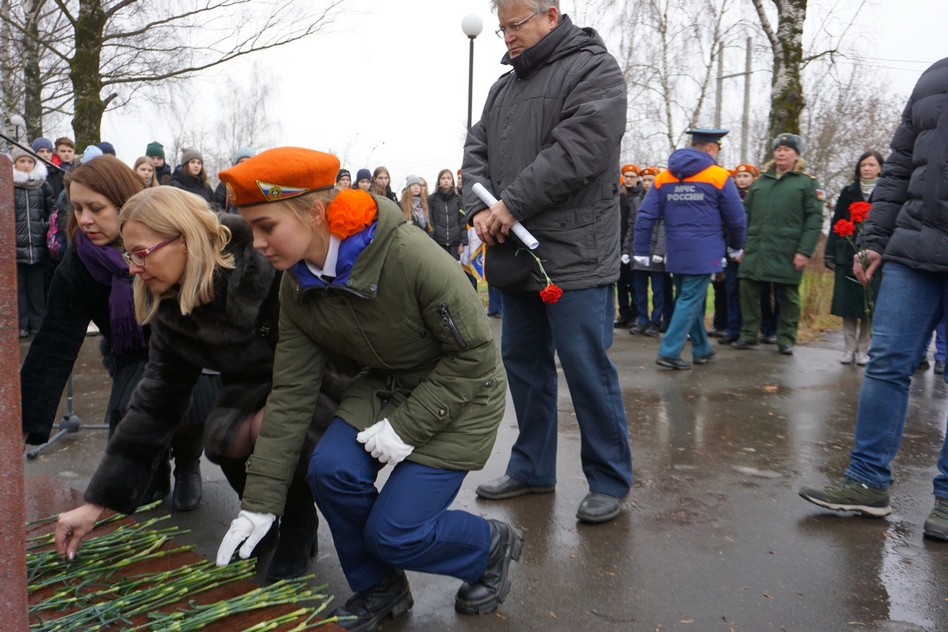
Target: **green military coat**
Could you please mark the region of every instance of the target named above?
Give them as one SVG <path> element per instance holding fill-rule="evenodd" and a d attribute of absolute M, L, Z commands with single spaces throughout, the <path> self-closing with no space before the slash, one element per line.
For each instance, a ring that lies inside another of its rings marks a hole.
<path fill-rule="evenodd" d="M 322 369 L 330 350 L 345 355 L 367 368 L 350 384 L 335 414 L 360 431 L 387 417 L 400 439 L 416 448 L 407 460 L 438 468 L 467 471 L 482 468 L 490 455 L 506 402 L 506 377 L 490 323 L 462 269 L 426 233 L 406 223 L 401 211 L 389 200 L 374 195 L 379 208 L 377 229 L 371 242 L 358 255 L 345 284 L 304 289 L 291 272 L 284 273 L 281 291 L 280 333 L 274 360 L 273 389 L 267 402 L 261 434 L 247 466 L 248 478 L 242 502 L 244 510 L 280 514 L 322 378 Z"/>
<path fill-rule="evenodd" d="M 801 282 L 803 271 L 794 269 L 793 260 L 796 253 L 811 256 L 817 244 L 823 223 L 823 195 L 816 178 L 803 172 L 805 163 L 799 159 L 794 169 L 777 179 L 775 167 L 771 165 L 750 187 L 743 202 L 747 213 L 747 237 L 738 277 L 759 281 L 796 285 Z"/>

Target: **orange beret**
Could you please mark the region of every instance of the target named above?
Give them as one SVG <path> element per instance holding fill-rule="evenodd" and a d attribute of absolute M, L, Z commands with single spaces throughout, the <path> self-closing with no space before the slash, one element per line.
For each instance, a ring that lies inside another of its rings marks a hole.
<path fill-rule="evenodd" d="M 647 176 L 645 175 L 657 176 L 661 171 L 661 169 L 657 167 L 650 167 L 645 168 L 640 171 L 640 176 Z"/>
<path fill-rule="evenodd" d="M 316 191 L 333 189 L 340 166 L 339 158 L 330 154 L 297 147 L 283 147 L 267 150 L 237 165 L 220 172 L 219 177 L 225 184 L 229 201 L 239 207 L 281 201 Z"/>
<path fill-rule="evenodd" d="M 739 164 L 734 170 L 734 174 L 738 173 L 745 172 L 751 173 L 755 178 L 759 176 L 759 171 L 757 167 L 753 165 L 749 164 Z"/>
<path fill-rule="evenodd" d="M 621 167 L 620 173 L 624 176 L 627 172 L 631 171 L 638 175 L 640 170 L 638 166 L 633 164 L 626 164 Z"/>

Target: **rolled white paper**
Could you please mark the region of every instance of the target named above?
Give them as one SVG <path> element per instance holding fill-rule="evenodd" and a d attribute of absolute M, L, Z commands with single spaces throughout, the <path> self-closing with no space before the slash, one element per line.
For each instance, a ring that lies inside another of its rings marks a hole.
<path fill-rule="evenodd" d="M 528 249 L 533 250 L 537 248 L 539 243 L 533 235 L 517 220 L 511 228 L 514 233 Z M 489 207 L 496 203 L 497 199 L 480 183 L 475 183 L 472 188 L 473 192 Z"/>

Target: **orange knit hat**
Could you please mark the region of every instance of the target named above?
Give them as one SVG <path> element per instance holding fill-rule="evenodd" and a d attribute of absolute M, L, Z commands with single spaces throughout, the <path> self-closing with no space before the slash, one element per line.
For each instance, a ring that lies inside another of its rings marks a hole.
<path fill-rule="evenodd" d="M 316 191 L 332 189 L 335 185 L 335 179 L 340 167 L 340 160 L 334 155 L 302 148 L 283 147 L 267 150 L 240 164 L 220 172 L 219 177 L 225 184 L 229 200 L 235 207 L 248 206 L 281 201 Z"/>

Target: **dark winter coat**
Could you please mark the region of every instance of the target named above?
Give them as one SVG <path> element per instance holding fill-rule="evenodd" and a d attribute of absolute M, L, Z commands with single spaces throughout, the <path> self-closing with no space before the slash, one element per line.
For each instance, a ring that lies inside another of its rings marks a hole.
<path fill-rule="evenodd" d="M 796 253 L 811 257 L 821 233 L 823 222 L 823 208 L 822 191 L 816 179 L 803 171 L 805 163 L 799 158 L 794 168 L 777 179 L 774 165 L 765 168 L 749 189 L 744 200 L 747 217 L 747 239 L 738 277 L 760 281 L 796 285 L 802 281 L 803 271 L 794 269 L 793 259 Z"/>
<path fill-rule="evenodd" d="M 438 244 L 444 247 L 453 247 L 456 251 L 457 245 L 468 244 L 466 218 L 462 206 L 461 196 L 453 190 L 446 193 L 439 189 L 427 198 L 432 230 L 431 236 Z"/>
<path fill-rule="evenodd" d="M 666 268 L 664 260 L 666 256 L 666 239 L 664 222 L 660 219 L 655 225 L 651 237 L 648 264 L 643 264 L 632 260 L 629 264 L 632 270 L 646 272 L 664 272 Z M 631 198 L 629 206 L 628 229 L 623 243 L 622 252 L 631 257 L 634 251 L 635 235 L 635 224 L 639 209 L 646 193 L 640 181 L 639 185 L 640 189 L 637 195 Z M 653 261 L 652 256 L 662 257 L 662 261 Z"/>
<path fill-rule="evenodd" d="M 50 216 L 55 208 L 55 200 L 50 186 L 46 181 L 47 174 L 45 165 L 37 161 L 34 169 L 29 173 L 14 170 L 15 229 L 16 237 L 16 260 L 18 264 L 32 265 L 46 262 L 49 258 L 46 245 L 46 235 Z"/>
<path fill-rule="evenodd" d="M 866 288 L 856 281 L 853 269 L 853 260 L 856 250 L 847 238 L 838 235 L 832 230 L 838 220 L 850 220 L 849 206 L 855 202 L 866 201 L 862 194 L 860 183 L 856 181 L 846 186 L 839 196 L 830 226 L 830 231 L 825 245 L 824 260 L 835 264 L 835 280 L 831 308 L 831 314 L 845 318 L 867 319 L 866 309 L 868 305 L 866 294 Z M 878 296 L 878 289 L 881 282 L 881 274 L 876 274 L 873 278 L 870 293 L 874 296 Z M 854 242 L 857 236 L 853 236 Z"/>
<path fill-rule="evenodd" d="M 172 170 L 169 164 L 166 162 L 160 167 L 155 166 L 154 178 L 158 183 L 160 185 L 170 185 L 172 174 Z"/>
<path fill-rule="evenodd" d="M 199 176 L 195 176 L 184 173 L 181 167 L 178 167 L 172 175 L 169 184 L 175 187 L 197 195 L 201 197 L 216 208 L 214 192 L 209 185 L 204 184 Z"/>
<path fill-rule="evenodd" d="M 737 188 L 728 171 L 719 166 L 710 154 L 693 148 L 684 148 L 673 152 L 669 159 L 669 167 L 660 173 L 643 201 L 635 221 L 634 236 L 634 255 L 641 256 L 652 254 L 651 241 L 654 224 L 661 219 L 665 227 L 666 252 L 665 269 L 675 274 L 704 275 L 722 271 L 727 246 L 737 251 L 743 246 L 745 234 L 745 215 Z M 721 229 L 723 223 L 726 227 L 727 242 Z"/>
<path fill-rule="evenodd" d="M 97 282 L 87 270 L 74 247 L 70 246 L 56 269 L 47 298 L 47 312 L 20 369 L 20 378 L 23 432 L 28 433 L 28 443 L 39 444 L 48 440 L 65 385 L 85 339 L 89 321 L 95 324 L 103 337 L 102 349 L 108 349 L 111 336 L 111 327 L 109 305 L 111 286 Z M 107 362 L 110 366 L 110 373 L 118 372 L 122 367 L 144 361 L 147 356 L 147 349 L 137 349 L 118 355 L 108 354 Z M 145 327 L 146 340 L 150 328 Z"/>
<path fill-rule="evenodd" d="M 243 508 L 251 511 L 278 513 L 293 470 L 288 464 L 297 447 L 294 439 L 300 436 L 300 410 L 308 409 L 324 376 L 320 368 L 330 351 L 344 352 L 369 369 L 351 383 L 339 405 L 338 416 L 360 431 L 387 417 L 398 437 L 415 449 L 406 460 L 441 469 L 470 471 L 482 468 L 490 455 L 507 400 L 505 372 L 489 321 L 463 273 L 429 237 L 407 224 L 401 211 L 377 195 L 378 222 L 340 244 L 335 280 L 329 285 L 309 274 L 305 268 L 288 270 L 283 279 L 280 336 L 274 373 L 275 390 L 267 403 L 266 422 L 248 466 Z"/>
<path fill-rule="evenodd" d="M 948 272 L 948 171 L 945 167 L 948 162 L 948 57 L 932 65 L 920 77 L 903 112 L 901 122 L 891 141 L 892 152 L 885 162 L 881 176 L 872 194 L 872 207 L 867 224 L 866 247 L 884 254 L 884 260 L 898 262 L 915 269 L 941 273 Z"/>
<path fill-rule="evenodd" d="M 241 423 L 251 413 L 262 408 L 271 389 L 273 355 L 278 336 L 280 276 L 262 254 L 252 248 L 252 231 L 238 217 L 223 215 L 221 220 L 234 235 L 226 250 L 235 256 L 235 269 L 219 269 L 214 276 L 214 298 L 210 303 L 198 306 L 188 316 L 182 315 L 176 299 L 164 299 L 152 321 L 148 363 L 126 414 L 106 448 L 106 452 L 85 493 L 85 500 L 126 513 L 133 512 L 152 475 L 157 461 L 167 448 L 175 429 L 190 402 L 192 390 L 203 368 L 221 372 L 222 389 L 205 425 L 205 454 L 214 461 L 223 459 Z M 334 369 L 320 392 L 310 424 L 309 450 L 333 416 L 336 402 L 326 392 L 338 398 L 342 392 Z"/>
<path fill-rule="evenodd" d="M 491 88 L 480 120 L 468 132 L 463 165 L 465 204 L 469 219 L 486 206 L 473 192 L 473 184 L 480 183 L 505 203 L 509 211 L 536 237 L 540 244 L 535 253 L 556 285 L 565 290 L 584 289 L 613 283 L 618 279 L 620 251 L 619 183 L 619 151 L 626 124 L 626 84 L 617 63 L 593 29 L 577 27 L 563 14 L 560 25 L 533 46 L 512 59 L 506 54 L 502 61 L 515 69 L 501 77 Z M 529 266 L 529 277 L 515 289 L 540 291 L 548 284 L 531 257 L 508 257 L 512 265 Z M 516 249 L 516 240 L 510 238 L 504 246 L 489 248 L 485 259 L 490 267 L 494 248 Z"/>

